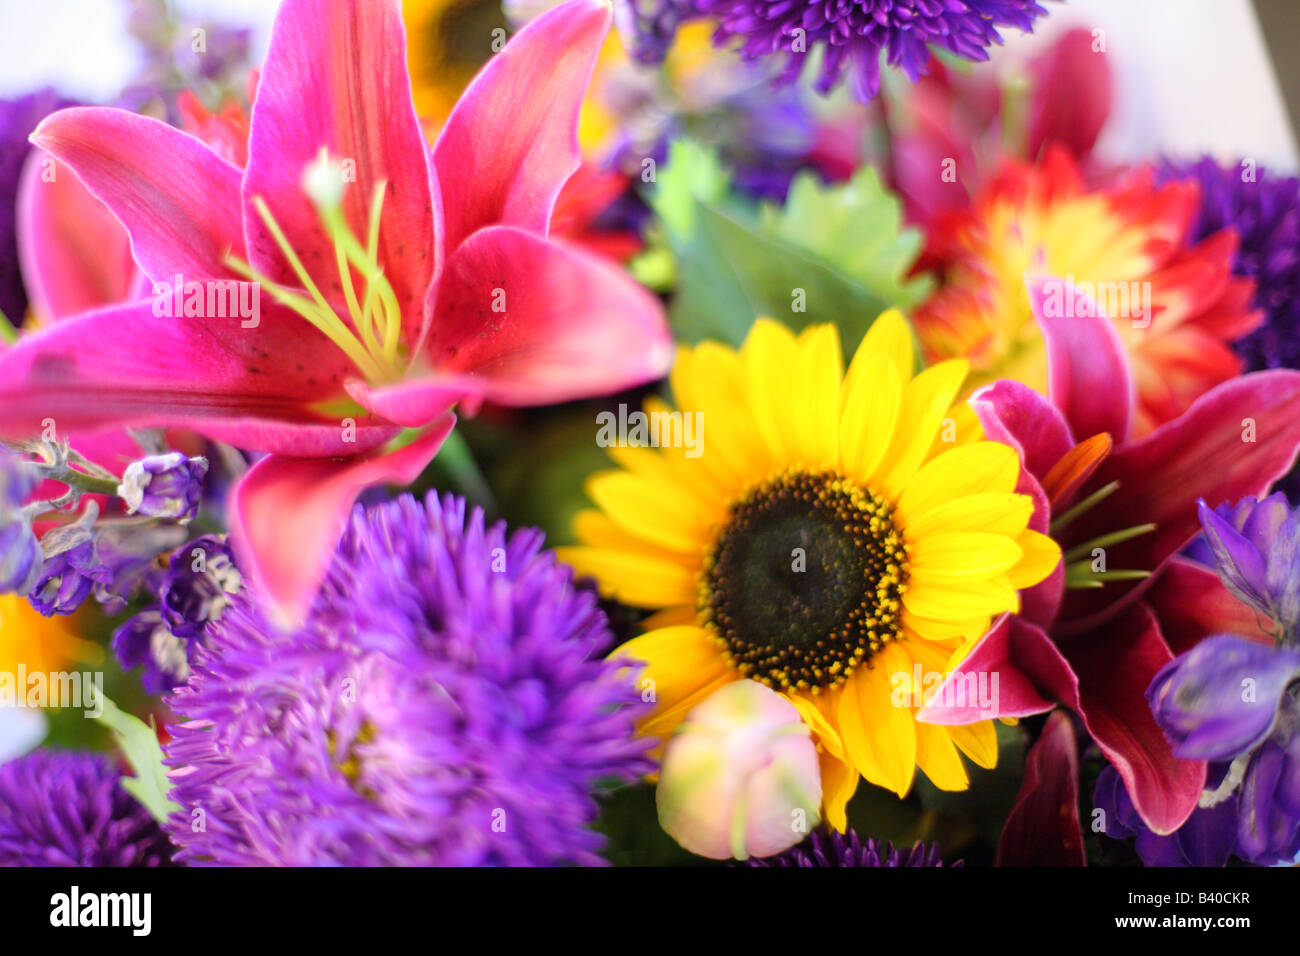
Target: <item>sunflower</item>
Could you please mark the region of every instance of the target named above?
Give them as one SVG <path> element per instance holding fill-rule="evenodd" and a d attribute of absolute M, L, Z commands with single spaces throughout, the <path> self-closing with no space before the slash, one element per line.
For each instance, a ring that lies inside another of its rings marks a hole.
<path fill-rule="evenodd" d="M 984 768 L 996 765 L 997 747 L 992 721 L 951 727 L 919 723 L 913 674 L 946 674 L 987 630 L 994 615 L 1019 609 L 1019 590 L 1043 580 L 1061 560 L 1058 545 L 1029 528 L 1032 500 L 1015 492 L 1021 462 L 1012 447 L 986 440 L 954 404 L 968 372 L 966 360 L 947 360 L 915 375 L 911 328 L 897 311 L 886 312 L 871 326 L 845 375 L 837 330 L 831 325 L 811 326 L 797 337 L 780 323 L 759 319 L 739 351 L 711 342 L 679 349 L 670 382 L 678 410 L 652 397 L 644 409 L 660 447 L 611 447 L 619 469 L 593 474 L 586 490 L 599 509 L 580 512 L 574 528 L 581 545 L 559 551 L 578 572 L 595 578 L 606 595 L 655 612 L 644 622 L 647 630 L 614 653 L 645 664 L 641 686 L 653 689 L 655 706 L 638 729 L 664 739 L 689 711 L 722 685 L 748 677 L 784 693 L 808 722 L 820 750 L 826 818 L 841 832 L 859 776 L 905 796 L 919 767 L 937 787 L 955 791 L 969 786 L 959 751 Z M 701 427 L 692 442 L 672 440 L 688 434 L 686 414 Z"/>

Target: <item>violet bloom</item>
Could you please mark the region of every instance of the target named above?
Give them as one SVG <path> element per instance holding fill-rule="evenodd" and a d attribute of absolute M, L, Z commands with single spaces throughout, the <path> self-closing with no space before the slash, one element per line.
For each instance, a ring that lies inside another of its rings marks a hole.
<path fill-rule="evenodd" d="M 169 699 L 179 720 L 165 749 L 181 811 L 168 826 L 184 861 L 217 864 L 445 865 L 599 863 L 600 836 L 588 827 L 597 813 L 592 794 L 600 781 L 631 780 L 649 768 L 633 729 L 639 700 L 627 669 L 598 658 L 610 639 L 593 593 L 574 587 L 571 571 L 541 549 L 541 532 L 526 529 L 508 536 L 503 523 L 487 528 L 480 510 L 467 517 L 463 501 L 430 495 L 423 504 L 408 496 L 353 513 L 320 591 L 303 625 L 287 633 L 274 628 L 256 591 L 244 590 L 207 633 L 188 682 Z M 191 810 L 204 809 L 204 827 L 192 825 Z"/>
<path fill-rule="evenodd" d="M 1239 242 L 1233 266 L 1234 274 L 1254 279 L 1256 287 L 1254 306 L 1265 311 L 1265 321 L 1256 329 L 1232 345 L 1245 362 L 1247 371 L 1269 368 L 1300 368 L 1300 180 L 1293 176 L 1281 176 L 1243 162 L 1221 166 L 1208 156 L 1194 163 L 1177 164 L 1166 161 L 1157 172 L 1162 181 L 1192 179 L 1201 189 L 1201 206 L 1188 236 L 1197 241 L 1228 227 L 1236 232 Z"/>
<path fill-rule="evenodd" d="M 1286 497 L 1280 491 L 1260 500 L 1250 497 L 1241 498 L 1235 506 L 1221 505 L 1212 511 L 1203 499 L 1198 501 L 1199 516 L 1205 532 L 1205 540 L 1222 581 L 1235 596 L 1262 615 L 1272 619 L 1280 631 L 1279 638 L 1295 641 L 1300 620 L 1300 516 L 1290 510 Z"/>
<path fill-rule="evenodd" d="M 778 856 L 748 861 L 753 867 L 943 867 L 939 845 L 918 842 L 909 849 L 895 849 L 892 843 L 881 843 L 871 838 L 862 838 L 852 830 L 845 834 L 818 830 L 813 833 L 808 840 Z M 959 861 L 952 866 L 961 867 Z"/>
<path fill-rule="evenodd" d="M 92 500 L 76 522 L 47 531 L 41 540 L 44 562 L 41 574 L 27 596 L 30 602 L 43 616 L 66 615 L 75 612 L 90 595 L 95 587 L 111 585 L 114 577 L 114 570 L 100 560 L 97 547 L 95 523 L 99 513 L 98 505 Z"/>
<path fill-rule="evenodd" d="M 125 471 L 117 492 L 128 505 L 128 513 L 163 518 L 171 518 L 187 523 L 196 516 L 202 494 L 203 480 L 208 470 L 208 461 L 203 457 L 190 458 L 179 452 L 150 456 L 131 463 Z"/>
<path fill-rule="evenodd" d="M 22 512 L 21 506 L 36 484 L 35 472 L 18 457 L 0 449 L 0 593 L 26 593 L 38 581 L 43 565 L 43 554 L 32 528 L 30 518 Z"/>
<path fill-rule="evenodd" d="M 47 866 L 107 867 L 170 865 L 172 846 L 146 809 L 120 786 L 120 772 L 106 755 L 39 750 L 0 765 L 0 866 L 42 867 Z"/>
<path fill-rule="evenodd" d="M 113 633 L 112 648 L 125 669 L 144 668 L 140 679 L 146 691 L 153 694 L 170 692 L 187 680 L 199 646 L 209 623 L 217 621 L 242 586 L 242 578 L 228 543 L 215 536 L 203 536 L 173 552 L 165 571 L 159 572 L 153 586 L 159 597 L 159 604 L 149 607 L 127 620 Z"/>
<path fill-rule="evenodd" d="M 1094 791 L 1094 808 L 1102 811 L 1105 835 L 1118 840 L 1135 838 L 1134 848 L 1146 866 L 1224 866 L 1236 845 L 1239 795 L 1233 792 L 1214 806 L 1195 809 L 1185 823 L 1170 835 L 1157 834 L 1144 823 L 1115 768 L 1108 765 L 1099 776 Z M 1206 784 L 1214 790 L 1221 785 L 1228 769 L 1226 764 L 1209 764 Z"/>
<path fill-rule="evenodd" d="M 735 39 L 740 55 L 747 61 L 784 58 L 784 67 L 778 82 L 793 82 L 802 71 L 808 54 L 820 49 L 822 67 L 814 88 L 824 94 L 838 86 L 847 70 L 851 91 L 859 101 L 869 101 L 878 93 L 880 53 L 887 50 L 887 64 L 899 68 L 914 82 L 928 69 L 931 44 L 971 61 L 987 61 L 989 46 L 1003 42 L 999 29 L 1008 26 L 1032 33 L 1035 18 L 1048 12 L 1034 0 L 967 0 L 957 3 L 928 0 L 842 0 L 833 4 L 820 0 L 630 0 L 622 21 L 633 33 L 632 48 L 642 61 L 661 60 L 679 23 L 708 16 L 718 20 L 714 43 L 722 47 Z"/>

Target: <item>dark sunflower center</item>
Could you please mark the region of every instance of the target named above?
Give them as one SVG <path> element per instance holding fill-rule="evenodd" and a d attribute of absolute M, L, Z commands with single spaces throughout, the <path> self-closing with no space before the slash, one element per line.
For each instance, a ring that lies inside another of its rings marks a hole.
<path fill-rule="evenodd" d="M 778 689 L 820 690 L 843 681 L 862 660 L 900 633 L 901 596 L 907 581 L 907 558 L 902 536 L 894 524 L 892 506 L 875 494 L 836 474 L 792 471 L 760 485 L 731 507 L 727 520 L 705 560 L 698 603 L 707 627 L 725 643 L 729 659 L 743 675 Z"/>

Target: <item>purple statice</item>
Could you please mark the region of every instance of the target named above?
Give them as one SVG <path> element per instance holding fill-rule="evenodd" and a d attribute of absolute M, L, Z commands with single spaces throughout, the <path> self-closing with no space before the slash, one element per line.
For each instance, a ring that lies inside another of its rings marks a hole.
<path fill-rule="evenodd" d="M 29 301 L 23 284 L 18 254 L 16 230 L 16 199 L 21 172 L 31 148 L 27 138 L 43 118 L 58 109 L 71 104 L 52 89 L 46 88 L 15 99 L 0 100 L 0 310 L 14 326 L 22 325 Z"/>
<path fill-rule="evenodd" d="M 1215 566 L 1226 587 L 1240 600 L 1265 617 L 1272 619 L 1279 632 L 1278 639 L 1295 640 L 1300 628 L 1300 511 L 1292 512 L 1284 493 L 1277 492 L 1261 500 L 1246 496 L 1231 507 L 1225 503 L 1212 510 L 1203 499 L 1197 502 L 1205 538 L 1189 551 L 1193 556 Z"/>
<path fill-rule="evenodd" d="M 112 636 L 112 648 L 125 669 L 143 668 L 141 680 L 146 691 L 153 694 L 170 692 L 188 679 L 193 661 L 208 625 L 218 620 L 242 585 L 242 578 L 229 545 L 221 538 L 208 535 L 192 541 L 172 553 L 165 570 L 153 574 L 150 589 L 158 595 L 158 603 L 150 605 L 119 626 Z"/>
<path fill-rule="evenodd" d="M 164 833 L 145 808 L 120 786 L 120 772 L 107 755 L 39 750 L 0 765 L 0 866 L 44 867 L 48 866 L 111 867 L 170 865 L 173 849 Z"/>
<path fill-rule="evenodd" d="M 1198 241 L 1228 227 L 1234 230 L 1240 240 L 1232 268 L 1234 274 L 1255 280 L 1256 292 L 1253 305 L 1264 312 L 1264 323 L 1232 345 L 1250 371 L 1277 367 L 1300 368 L 1300 178 L 1272 174 L 1248 161 L 1222 166 L 1207 156 L 1191 163 L 1162 162 L 1156 173 L 1163 182 L 1193 180 L 1201 189 L 1200 211 L 1190 228 L 1189 240 Z"/>
<path fill-rule="evenodd" d="M 777 856 L 749 861 L 751 866 L 768 867 L 940 867 L 944 866 L 938 845 L 918 842 L 909 849 L 895 849 L 892 843 L 881 843 L 871 838 L 862 838 L 851 829 L 847 834 L 817 830 L 801 844 Z M 952 866 L 962 866 L 960 860 Z"/>
<path fill-rule="evenodd" d="M 607 782 L 633 779 L 650 768 L 633 725 L 641 707 L 628 669 L 598 657 L 610 638 L 592 592 L 574 587 L 571 571 L 542 549 L 541 531 L 486 527 L 480 510 L 467 517 L 463 500 L 431 494 L 422 504 L 410 496 L 355 511 L 306 622 L 287 632 L 276 627 L 255 591 L 245 589 L 207 633 L 188 682 L 168 700 L 178 718 L 165 749 L 181 810 L 168 827 L 184 861 L 212 864 L 495 865 L 596 864 L 601 837 L 589 828 L 598 809 L 592 792 Z"/>
<path fill-rule="evenodd" d="M 127 466 L 117 490 L 119 495 L 127 505 L 129 514 L 139 514 L 151 517 L 176 519 L 186 524 L 196 516 L 203 491 L 203 481 L 208 471 L 208 460 L 202 457 L 191 458 L 178 451 L 164 454 L 154 455 L 133 462 Z"/>
<path fill-rule="evenodd" d="M 735 41 L 741 57 L 747 61 L 785 58 L 778 82 L 793 82 L 802 73 L 807 55 L 820 48 L 822 55 L 821 74 L 814 86 L 825 95 L 840 83 L 847 68 L 851 92 L 862 102 L 870 101 L 879 91 L 881 51 L 885 51 L 888 65 L 901 69 L 914 83 L 928 68 L 931 44 L 971 61 L 987 61 L 989 46 L 1003 42 L 998 28 L 1009 27 L 1032 33 L 1035 18 L 1048 12 L 1035 0 L 692 0 L 629 0 L 622 20 L 633 35 L 632 46 L 642 60 L 662 59 L 680 22 L 705 16 L 717 20 L 714 42 L 720 46 Z"/>

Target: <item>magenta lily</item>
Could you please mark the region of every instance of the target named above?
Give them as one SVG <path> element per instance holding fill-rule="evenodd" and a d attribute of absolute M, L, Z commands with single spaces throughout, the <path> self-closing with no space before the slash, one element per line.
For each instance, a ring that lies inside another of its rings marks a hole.
<path fill-rule="evenodd" d="M 1214 631 L 1258 628 L 1251 614 L 1230 595 L 1213 571 L 1177 555 L 1200 532 L 1196 499 L 1217 503 L 1263 493 L 1288 470 L 1300 445 L 1300 371 L 1269 371 L 1238 377 L 1204 394 L 1182 415 L 1139 440 L 1128 439 L 1133 406 L 1132 390 L 1113 385 L 1131 381 L 1125 351 L 1106 316 L 1057 315 L 1045 307 L 1045 280 L 1030 280 L 1030 300 L 1049 347 L 1049 400 L 1018 382 L 1002 381 L 976 392 L 970 403 L 989 437 L 1011 444 L 1022 451 L 1023 481 L 1037 501 L 1036 528 L 1050 525 L 1068 560 L 1081 557 L 1085 566 L 1060 572 L 1027 594 L 1021 614 L 1002 617 L 959 666 L 966 672 L 997 672 L 1000 676 L 999 717 L 1021 717 L 1045 712 L 1060 702 L 1071 708 L 1123 780 L 1138 812 L 1152 829 L 1164 835 L 1178 828 L 1193 811 L 1205 783 L 1205 763 L 1175 758 L 1143 695 L 1155 674 L 1177 654 Z M 989 714 L 930 705 L 920 719 L 962 725 Z M 1109 580 L 1095 574 L 1094 587 L 1065 591 L 1066 574 L 1085 586 L 1096 547 L 1103 549 Z M 1130 570 L 1152 572 L 1146 577 L 1128 577 Z"/>
<path fill-rule="evenodd" d="M 556 195 L 579 164 L 576 128 L 581 101 L 613 14 L 600 0 L 571 0 L 534 21 L 496 54 L 464 94 L 431 152 L 412 106 L 398 0 L 285 0 L 278 13 L 252 113 L 247 164 L 242 170 L 194 137 L 148 118 L 113 109 L 79 108 L 57 112 L 38 127 L 32 141 L 67 164 L 128 229 L 135 262 L 154 283 L 254 281 L 269 295 L 253 328 L 246 317 L 158 316 L 154 298 L 84 314 L 31 337 L 0 357 L 0 434 L 29 434 L 47 417 L 65 428 L 177 425 L 250 450 L 269 452 L 234 489 L 233 536 L 242 563 L 291 621 L 306 613 L 355 496 L 368 484 L 411 482 L 431 459 L 453 425 L 453 405 L 549 403 L 615 391 L 662 376 L 672 357 L 666 323 L 659 302 L 608 262 L 546 236 Z"/>

